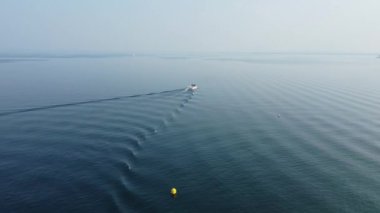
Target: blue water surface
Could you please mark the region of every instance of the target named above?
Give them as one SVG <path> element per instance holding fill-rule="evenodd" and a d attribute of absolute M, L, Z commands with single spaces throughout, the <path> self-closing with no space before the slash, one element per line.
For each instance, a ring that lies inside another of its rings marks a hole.
<path fill-rule="evenodd" d="M 225 53 L 221 54 L 160 54 L 102 57 L 2 56 L 0 63 L 0 212 L 260 212 L 380 212 L 380 61 L 373 55 L 328 55 Z M 199 89 L 194 93 L 183 90 L 191 83 L 198 83 Z M 178 194 L 174 199 L 169 193 L 172 186 L 177 188 Z"/>

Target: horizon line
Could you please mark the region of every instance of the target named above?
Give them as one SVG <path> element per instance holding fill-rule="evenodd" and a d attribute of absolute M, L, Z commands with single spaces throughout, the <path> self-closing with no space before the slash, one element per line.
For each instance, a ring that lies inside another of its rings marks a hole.
<path fill-rule="evenodd" d="M 84 58 L 89 57 L 93 58 L 100 57 L 98 58 L 111 57 L 115 57 L 138 56 L 157 56 L 169 54 L 251 54 L 274 55 L 379 55 L 380 53 L 368 52 L 321 52 L 317 51 L 313 52 L 291 51 L 227 51 L 139 51 L 117 52 L 105 52 L 91 51 L 64 52 L 60 52 L 18 52 L 8 53 L 0 52 L 0 58 L 75 58 L 82 57 Z"/>

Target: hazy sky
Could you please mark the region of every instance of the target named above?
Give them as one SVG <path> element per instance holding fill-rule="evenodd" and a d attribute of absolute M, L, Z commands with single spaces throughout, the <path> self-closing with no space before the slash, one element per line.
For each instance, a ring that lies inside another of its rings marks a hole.
<path fill-rule="evenodd" d="M 60 1 L 48 0 L 0 0 L 0 52 L 103 52 L 204 51 L 239 51 L 268 52 L 272 51 L 293 52 L 380 52 L 380 0 L 106 0 L 64 0 Z"/>

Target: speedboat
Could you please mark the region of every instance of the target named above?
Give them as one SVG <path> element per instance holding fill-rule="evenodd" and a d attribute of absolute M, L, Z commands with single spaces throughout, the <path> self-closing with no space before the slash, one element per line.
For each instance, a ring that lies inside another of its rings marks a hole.
<path fill-rule="evenodd" d="M 198 88 L 199 87 L 195 84 L 193 84 L 189 85 L 186 89 L 186 91 L 192 91 L 193 92 L 197 90 Z"/>

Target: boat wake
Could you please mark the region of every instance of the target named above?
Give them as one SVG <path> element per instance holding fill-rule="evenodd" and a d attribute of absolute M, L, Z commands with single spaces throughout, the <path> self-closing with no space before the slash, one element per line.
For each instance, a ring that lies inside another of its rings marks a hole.
<path fill-rule="evenodd" d="M 29 108 L 13 110 L 12 111 L 0 112 L 0 116 L 4 116 L 8 115 L 21 113 L 35 111 L 48 109 L 65 107 L 72 106 L 87 104 L 94 103 L 98 103 L 102 102 L 111 101 L 129 98 L 135 98 L 145 96 L 157 95 L 162 94 L 172 93 L 179 92 L 183 91 L 183 89 L 175 89 L 173 90 L 169 90 L 160 92 L 152 93 L 140 94 L 136 95 L 120 96 L 109 98 L 91 100 L 78 102 L 74 102 L 61 104 L 56 104 L 52 105 L 44 106 Z"/>
<path fill-rule="evenodd" d="M 125 212 L 129 209 L 137 208 L 145 203 L 138 192 L 136 186 L 140 186 L 146 183 L 146 173 L 140 169 L 144 163 L 143 156 L 149 153 L 152 143 L 159 142 L 164 130 L 171 126 L 178 116 L 193 97 L 193 93 L 184 92 L 183 88 L 162 92 L 125 96 L 45 106 L 11 111 L 0 114 L 0 140 L 2 144 L 2 161 L 6 166 L 0 168 L 0 174 L 6 174 L 0 186 L 5 194 L 9 194 L 9 204 L 4 207 L 1 212 L 7 212 L 23 204 L 19 197 L 25 196 L 33 202 L 37 202 L 35 198 L 36 191 L 18 186 L 31 185 L 39 189 L 44 200 L 51 200 L 51 197 L 58 197 L 62 193 L 71 194 L 67 197 L 70 206 L 65 205 L 57 198 L 54 205 L 67 207 L 64 212 L 72 212 L 71 205 L 85 212 L 106 211 L 119 212 Z M 51 181 L 35 181 L 35 177 L 42 177 L 49 180 L 56 180 L 54 184 L 62 190 L 51 190 Z M 102 203 L 108 204 L 103 208 L 93 202 L 99 195 L 103 198 Z M 86 193 L 82 190 L 70 191 L 70 189 L 84 187 L 95 193 Z M 25 155 L 29 164 L 34 166 L 25 167 Z M 39 212 L 45 212 L 42 205 Z M 94 203 L 94 206 L 87 206 L 88 203 Z M 135 202 L 124 202 L 126 200 Z M 11 182 L 15 184 L 5 184 Z"/>

